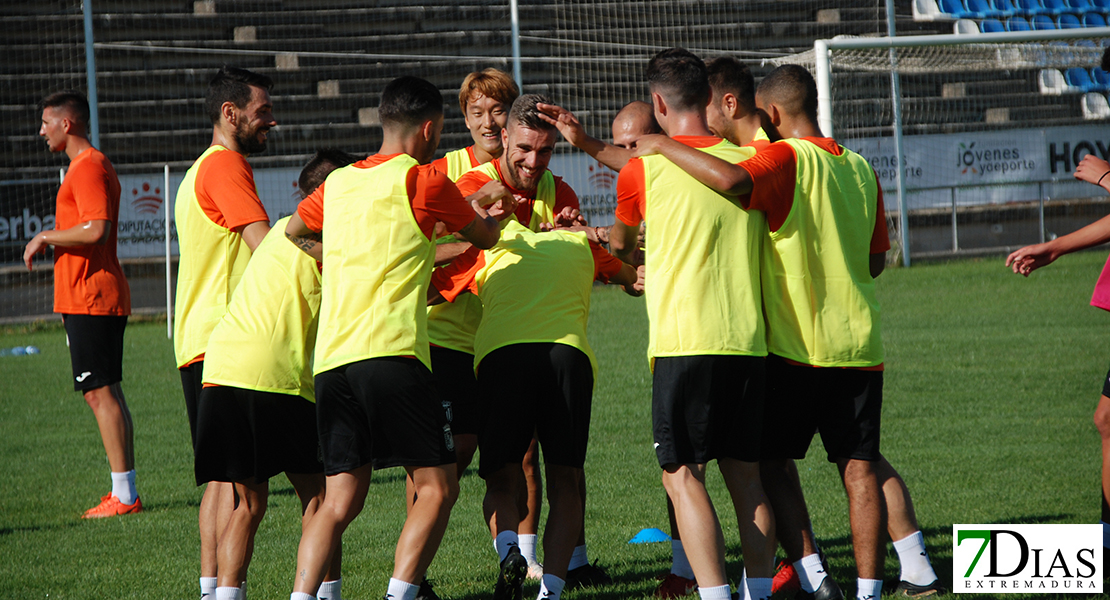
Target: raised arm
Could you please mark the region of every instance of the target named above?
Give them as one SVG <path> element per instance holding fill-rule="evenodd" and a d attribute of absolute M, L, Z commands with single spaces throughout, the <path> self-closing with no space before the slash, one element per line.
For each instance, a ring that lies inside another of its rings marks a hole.
<path fill-rule="evenodd" d="M 652 134 L 640 138 L 637 142 L 637 147 L 633 152 L 635 157 L 657 154 L 661 154 L 703 184 L 724 194 L 739 195 L 750 193 L 752 189 L 752 179 L 747 170 L 739 166 L 725 161 L 660 134 Z"/>
<path fill-rule="evenodd" d="M 572 112 L 556 105 L 540 103 L 536 105 L 540 112 L 541 118 L 557 127 L 564 138 L 572 145 L 582 150 L 606 166 L 616 171 L 620 171 L 633 156 L 632 151 L 628 149 L 618 147 L 599 140 L 587 134 L 581 124 Z"/>

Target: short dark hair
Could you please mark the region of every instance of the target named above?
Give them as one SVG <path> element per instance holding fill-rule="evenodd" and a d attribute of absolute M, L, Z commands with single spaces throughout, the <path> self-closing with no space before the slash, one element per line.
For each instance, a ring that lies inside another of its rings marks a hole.
<path fill-rule="evenodd" d="M 1103 70 L 1103 71 L 1110 72 L 1110 45 L 1104 51 L 1101 59 L 1100 66 Z"/>
<path fill-rule="evenodd" d="M 73 90 L 62 90 L 50 94 L 41 100 L 39 104 L 39 112 L 46 108 L 56 108 L 63 107 L 71 114 L 74 119 L 87 127 L 90 120 L 90 109 L 88 101 L 85 95 L 79 91 Z"/>
<path fill-rule="evenodd" d="M 712 59 L 706 63 L 709 84 L 712 90 L 716 90 L 717 94 L 730 93 L 736 98 L 741 109 L 748 114 L 756 113 L 755 96 L 755 82 L 750 70 L 744 63 L 731 56 L 723 56 Z"/>
<path fill-rule="evenodd" d="M 651 91 L 658 93 L 671 105 L 678 110 L 693 110 L 704 107 L 708 104 L 710 93 L 707 70 L 703 61 L 689 51 L 682 48 L 670 48 L 655 55 L 648 64 L 645 74 Z"/>
<path fill-rule="evenodd" d="M 392 125 L 407 128 L 419 125 L 444 113 L 443 96 L 437 87 L 425 79 L 413 76 L 402 76 L 390 82 L 383 90 L 379 107 L 379 118 L 383 126 Z"/>
<path fill-rule="evenodd" d="M 553 104 L 552 99 L 540 94 L 525 94 L 517 98 L 513 103 L 509 113 L 508 122 L 533 130 L 548 131 L 557 131 L 556 126 L 540 118 L 540 112 L 536 107 L 538 103 Z"/>
<path fill-rule="evenodd" d="M 815 121 L 817 117 L 818 103 L 818 94 L 815 81 L 809 71 L 799 65 L 787 64 L 776 68 L 761 81 L 757 89 L 757 94 L 766 101 L 777 104 L 787 115 L 804 115 Z"/>
<path fill-rule="evenodd" d="M 237 108 L 244 109 L 249 104 L 252 94 L 250 87 L 256 87 L 269 91 L 273 86 L 273 82 L 270 77 L 244 69 L 224 65 L 210 81 L 206 96 L 205 109 L 213 125 L 217 124 L 221 117 L 221 108 L 225 102 L 232 102 Z"/>
<path fill-rule="evenodd" d="M 302 197 L 306 197 L 322 183 L 333 170 L 349 165 L 357 161 L 357 158 L 341 150 L 333 148 L 326 148 L 318 151 L 303 168 L 298 178 L 298 187 Z"/>

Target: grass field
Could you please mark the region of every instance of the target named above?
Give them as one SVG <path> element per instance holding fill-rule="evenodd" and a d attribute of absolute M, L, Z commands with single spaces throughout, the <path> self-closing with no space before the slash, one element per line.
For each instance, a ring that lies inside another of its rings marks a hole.
<path fill-rule="evenodd" d="M 908 482 L 935 565 L 943 580 L 951 581 L 951 526 L 955 523 L 1097 523 L 1099 516 L 1099 441 L 1091 417 L 1110 355 L 1105 341 L 1110 316 L 1086 304 L 1106 253 L 1087 253 L 1066 258 L 1026 280 L 1008 272 L 998 258 L 891 269 L 878 280 L 887 355 L 883 451 Z M 0 357 L 0 591 L 12 598 L 189 598 L 198 596 L 197 509 L 201 493 L 194 485 L 186 417 L 164 323 L 142 323 L 128 327 L 124 387 L 135 421 L 139 487 L 146 513 L 91 523 L 76 518 L 110 488 L 107 467 L 92 415 L 69 385 L 69 359 L 60 327 L 10 330 L 0 335 L 0 347 L 34 344 L 43 350 L 38 356 Z M 644 354 L 647 324 L 642 301 L 607 288 L 595 292 L 590 327 L 591 342 L 600 361 L 587 473 L 590 499 L 586 517 L 590 552 L 616 579 L 614 586 L 569 594 L 568 598 L 646 598 L 669 566 L 669 544 L 627 544 L 642 527 L 667 528 L 663 496 L 650 438 L 650 378 Z M 393 545 L 404 517 L 401 470 L 377 472 L 365 510 L 344 536 L 344 597 L 358 600 L 381 598 L 391 567 Z M 468 472 L 444 542 L 429 574 L 444 599 L 468 600 L 489 597 L 497 560 L 481 519 L 482 481 Z M 286 598 L 291 588 L 299 529 L 298 503 L 287 480 L 273 479 L 269 511 L 259 533 L 248 582 L 251 598 Z M 855 589 L 845 497 L 834 470 L 817 445 L 799 466 L 816 530 L 838 580 Z M 709 482 L 725 531 L 734 582 L 739 579 L 739 543 L 734 514 L 719 476 L 714 470 Z M 886 578 L 897 577 L 897 561 L 887 561 Z"/>

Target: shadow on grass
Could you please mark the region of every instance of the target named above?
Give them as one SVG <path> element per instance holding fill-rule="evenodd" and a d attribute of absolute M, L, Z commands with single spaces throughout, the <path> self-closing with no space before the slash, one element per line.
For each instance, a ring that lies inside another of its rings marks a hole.
<path fill-rule="evenodd" d="M 88 522 L 75 517 L 76 520 L 53 524 L 33 525 L 18 527 L 0 527 L 0 538 L 10 535 L 20 533 L 37 533 L 68 530 L 84 525 Z"/>

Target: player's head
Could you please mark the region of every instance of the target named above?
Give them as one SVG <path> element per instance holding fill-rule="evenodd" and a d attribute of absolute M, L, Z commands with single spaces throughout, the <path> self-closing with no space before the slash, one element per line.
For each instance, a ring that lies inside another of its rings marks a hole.
<path fill-rule="evenodd" d="M 642 101 L 633 101 L 621 109 L 614 118 L 612 125 L 612 132 L 613 146 L 629 149 L 634 149 L 639 138 L 645 135 L 659 133 L 661 130 L 655 118 L 652 105 Z"/>
<path fill-rule="evenodd" d="M 45 138 L 49 149 L 53 152 L 61 152 L 65 150 L 68 136 L 75 136 L 85 138 L 87 134 L 90 111 L 88 102 L 83 93 L 73 90 L 63 90 L 51 94 L 44 98 L 39 104 L 41 120 L 39 135 Z"/>
<path fill-rule="evenodd" d="M 511 187 L 521 191 L 530 191 L 535 190 L 549 163 L 554 149 L 558 134 L 557 128 L 540 117 L 540 112 L 535 106 L 540 103 L 552 104 L 551 100 L 540 94 L 526 94 L 517 98 L 511 107 L 506 128 L 502 132 L 505 153 L 502 159 L 502 173 Z"/>
<path fill-rule="evenodd" d="M 334 148 L 320 149 L 302 169 L 298 179 L 298 188 L 302 198 L 306 197 L 314 191 L 327 177 L 333 170 L 351 164 L 356 161 L 356 157 Z"/>
<path fill-rule="evenodd" d="M 788 64 L 778 67 L 763 79 L 756 90 L 756 105 L 763 114 L 765 128 L 778 130 L 776 121 L 782 119 L 805 120 L 817 124 L 817 90 L 815 80 L 809 72 L 801 66 Z"/>
<path fill-rule="evenodd" d="M 519 91 L 515 82 L 510 75 L 497 69 L 488 68 L 482 71 L 470 73 L 464 80 L 460 88 L 459 103 L 466 125 L 472 136 L 475 146 L 493 157 L 499 157 L 503 150 L 501 133 L 507 121 L 510 108 L 519 95 Z"/>
<path fill-rule="evenodd" d="M 214 127 L 227 127 L 231 132 L 240 152 L 247 154 L 265 151 L 268 131 L 277 124 L 273 117 L 270 93 L 273 83 L 268 76 L 224 65 L 210 81 L 206 96 L 205 109 Z"/>
<path fill-rule="evenodd" d="M 1110 72 L 1110 45 L 1104 51 L 1100 62 L 1100 66 L 1103 71 Z"/>
<path fill-rule="evenodd" d="M 666 118 L 669 112 L 687 113 L 704 111 L 709 100 L 710 93 L 706 66 L 702 60 L 683 48 L 670 48 L 655 55 L 648 64 L 645 75 L 651 92 L 657 119 L 662 127 L 666 130 Z"/>
<path fill-rule="evenodd" d="M 432 158 L 438 146 L 444 120 L 442 95 L 436 86 L 424 79 L 413 76 L 404 76 L 393 80 L 383 90 L 379 107 L 379 118 L 387 135 L 412 141 L 414 146 L 413 158 L 422 164 L 428 163 Z"/>
<path fill-rule="evenodd" d="M 733 57 L 718 57 L 706 62 L 711 95 L 707 111 L 707 123 L 711 131 L 718 136 L 736 142 L 735 120 L 756 113 L 754 78 L 746 65 Z"/>

